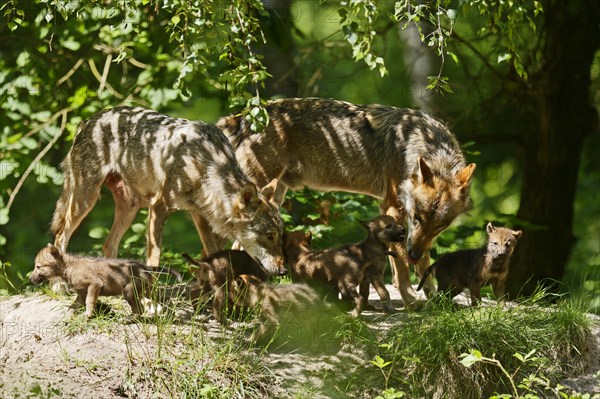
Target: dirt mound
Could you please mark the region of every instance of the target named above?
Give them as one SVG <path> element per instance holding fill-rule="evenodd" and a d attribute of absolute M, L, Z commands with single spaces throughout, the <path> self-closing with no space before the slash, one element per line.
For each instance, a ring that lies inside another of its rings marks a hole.
<path fill-rule="evenodd" d="M 156 397 L 157 389 L 152 380 L 156 374 L 149 376 L 148 365 L 154 359 L 164 355 L 165 347 L 161 348 L 160 327 L 145 323 L 127 323 L 127 308 L 123 301 L 115 299 L 113 310 L 121 315 L 123 322 L 96 323 L 94 328 L 89 328 L 89 322 L 81 315 L 74 315 L 70 308 L 72 298 L 52 299 L 46 295 L 39 293 L 0 298 L 0 397 L 4 399 L 19 398 L 80 398 L 89 397 L 110 399 L 127 397 L 144 398 Z M 372 356 L 357 345 L 330 353 L 250 353 L 263 363 L 269 375 L 260 389 L 266 397 L 293 397 L 299 386 L 303 394 L 316 398 L 337 398 L 348 397 L 344 389 L 353 389 L 353 397 L 373 397 L 377 393 L 366 381 L 369 377 L 361 374 L 362 370 L 368 369 Z M 176 361 L 185 350 L 181 348 L 187 337 L 201 334 L 216 342 L 225 342 L 225 335 L 244 328 L 244 324 L 234 323 L 232 329 L 224 329 L 206 315 L 200 315 L 204 319 L 168 326 L 179 334 L 170 342 L 169 355 Z M 600 318 L 593 316 L 595 320 L 593 332 L 589 339 L 588 368 L 584 374 L 562 382 L 575 390 L 593 393 L 600 392 L 600 360 L 598 349 L 600 345 Z M 406 313 L 400 312 L 388 317 L 377 311 L 366 311 L 364 315 L 372 332 L 377 333 L 400 327 Z M 210 355 L 190 360 L 199 363 L 206 361 Z M 396 306 L 402 305 L 397 294 L 393 299 Z M 376 306 L 380 305 L 374 292 L 373 300 Z"/>

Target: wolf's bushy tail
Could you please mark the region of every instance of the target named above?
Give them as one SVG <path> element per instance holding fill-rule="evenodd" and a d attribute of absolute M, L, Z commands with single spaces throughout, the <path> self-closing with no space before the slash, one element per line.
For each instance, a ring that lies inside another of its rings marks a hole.
<path fill-rule="evenodd" d="M 70 164 L 70 152 L 61 165 L 64 180 L 62 193 L 57 202 L 53 217 L 51 224 L 51 232 L 55 236 L 63 230 L 65 225 L 65 218 L 68 210 L 70 198 L 72 193 L 71 184 L 72 178 Z"/>

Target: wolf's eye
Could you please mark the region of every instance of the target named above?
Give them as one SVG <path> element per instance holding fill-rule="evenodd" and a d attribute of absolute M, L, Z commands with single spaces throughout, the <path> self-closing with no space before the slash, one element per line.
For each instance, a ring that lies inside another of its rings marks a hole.
<path fill-rule="evenodd" d="M 415 215 L 413 219 L 413 224 L 418 225 L 416 224 L 422 225 L 423 223 L 423 222 L 422 218 L 416 215 Z"/>
<path fill-rule="evenodd" d="M 392 228 L 394 226 L 390 223 L 386 225 L 385 228 L 386 229 L 388 230 Z"/>
<path fill-rule="evenodd" d="M 274 241 L 274 234 L 273 234 L 270 233 L 266 235 L 266 238 L 270 241 Z"/>
<path fill-rule="evenodd" d="M 498 246 L 498 243 L 494 241 L 492 241 L 491 244 L 492 245 L 496 246 L 497 244 Z"/>

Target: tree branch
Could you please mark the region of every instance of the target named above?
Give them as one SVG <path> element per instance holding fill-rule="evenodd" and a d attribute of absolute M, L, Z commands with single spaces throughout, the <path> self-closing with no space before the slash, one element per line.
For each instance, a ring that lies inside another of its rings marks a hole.
<path fill-rule="evenodd" d="M 9 212 L 13 202 L 16 196 L 20 190 L 26 179 L 33 170 L 37 164 L 56 142 L 62 135 L 66 127 L 68 113 L 73 110 L 70 106 L 60 111 L 58 114 L 63 116 L 62 118 L 60 130 L 46 146 L 35 158 L 21 177 L 11 194 L 7 203 L 6 212 Z"/>

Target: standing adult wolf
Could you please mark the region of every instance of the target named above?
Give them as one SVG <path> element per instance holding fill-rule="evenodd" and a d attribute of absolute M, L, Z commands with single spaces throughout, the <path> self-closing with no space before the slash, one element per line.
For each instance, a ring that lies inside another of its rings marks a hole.
<path fill-rule="evenodd" d="M 227 116 L 216 122 L 232 143 L 238 160 L 245 173 L 261 188 L 274 178 L 279 178 L 274 198 L 281 204 L 287 188 L 295 189 L 305 186 L 319 190 L 336 190 L 362 193 L 381 199 L 381 212 L 392 216 L 400 223 L 407 226 L 406 244 L 392 246 L 400 256 L 400 264 L 393 262 L 394 284 L 399 290 L 406 306 L 418 305 L 415 293 L 409 282 L 409 263 L 415 264 L 419 274 L 429 265 L 429 250 L 434 239 L 460 214 L 468 208 L 470 184 L 475 164 L 466 165 L 457 140 L 440 121 L 421 111 L 378 105 L 358 105 L 330 99 L 313 98 L 273 100 L 266 106 L 270 122 L 262 134 L 252 134 L 249 124 L 242 116 Z M 424 286 L 429 296 L 436 290 L 430 277 Z"/>
<path fill-rule="evenodd" d="M 261 193 L 241 170 L 230 144 L 220 130 L 213 125 L 172 117 L 139 107 L 118 107 L 100 112 L 81 124 L 70 151 L 62 165 L 64 176 L 63 192 L 57 203 L 52 224 L 56 247 L 65 252 L 71 235 L 96 203 L 103 183 L 112 191 L 115 203 L 114 223 L 103 248 L 106 257 L 116 258 L 121 238 L 132 223 L 139 209 L 145 207 L 149 209 L 148 226 L 147 265 L 159 266 L 163 227 L 169 214 L 179 209 L 190 213 L 203 242 L 205 253 L 212 253 L 220 248 L 213 236 L 202 234 L 209 226 L 222 237 L 238 240 L 250 255 L 262 265 L 268 274 L 285 274 L 282 250 L 282 223 L 277 206 L 271 202 L 277 181 L 263 186 Z"/>

